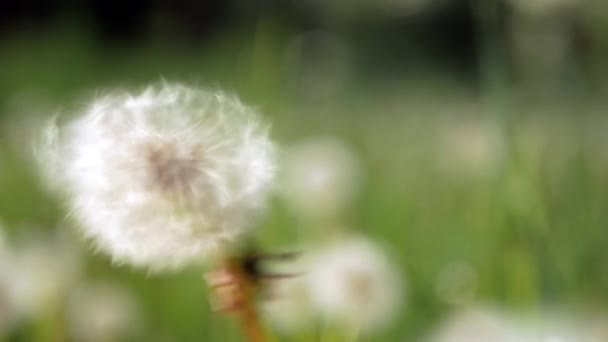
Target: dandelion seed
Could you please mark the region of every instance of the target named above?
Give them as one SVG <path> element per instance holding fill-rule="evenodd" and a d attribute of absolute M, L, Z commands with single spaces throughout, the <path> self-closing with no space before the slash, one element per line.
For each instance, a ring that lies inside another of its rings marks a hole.
<path fill-rule="evenodd" d="M 261 122 L 256 112 L 242 104 L 238 99 L 219 92 L 209 92 L 180 85 L 163 83 L 136 94 L 116 93 L 99 98 L 88 107 L 82 116 L 57 132 L 50 128 L 52 140 L 43 150 L 45 156 L 51 156 L 49 169 L 63 169 L 58 185 L 67 190 L 74 216 L 80 223 L 83 234 L 94 242 L 97 249 L 111 255 L 114 261 L 155 270 L 175 269 L 210 257 L 250 231 L 253 211 L 261 207 L 275 174 L 274 147 L 269 139 L 267 126 Z"/>

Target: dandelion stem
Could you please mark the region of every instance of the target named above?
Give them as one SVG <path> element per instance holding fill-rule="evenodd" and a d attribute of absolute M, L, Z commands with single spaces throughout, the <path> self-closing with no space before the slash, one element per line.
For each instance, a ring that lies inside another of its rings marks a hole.
<path fill-rule="evenodd" d="M 255 304 L 255 285 L 251 279 L 247 275 L 243 269 L 240 261 L 236 260 L 229 260 L 227 266 L 229 271 L 234 277 L 236 291 L 234 294 L 236 303 L 235 312 L 238 316 L 248 342 L 267 342 Z"/>
<path fill-rule="evenodd" d="M 245 301 L 249 302 L 244 304 L 239 313 L 241 323 L 248 341 L 251 342 L 264 342 L 267 340 L 264 336 L 263 330 L 261 326 L 257 311 L 251 299 Z"/>

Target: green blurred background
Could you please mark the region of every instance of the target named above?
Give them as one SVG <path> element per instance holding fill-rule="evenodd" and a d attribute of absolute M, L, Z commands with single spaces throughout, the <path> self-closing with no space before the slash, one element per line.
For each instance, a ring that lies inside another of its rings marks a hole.
<path fill-rule="evenodd" d="M 361 175 L 355 200 L 336 220 L 391 246 L 407 285 L 407 299 L 399 316 L 388 329 L 368 339 L 375 341 L 414 341 L 425 337 L 447 314 L 480 302 L 528 312 L 553 307 L 601 314 L 608 303 L 608 118 L 605 114 L 608 76 L 608 6 L 600 0 L 502 1 L 498 0 L 210 1 L 64 1 L 7 0 L 0 5 L 0 215 L 9 245 L 31 232 L 71 231 L 64 205 L 44 187 L 31 156 L 36 124 L 56 114 L 69 114 L 85 105 L 97 92 L 118 87 L 137 88 L 162 79 L 190 83 L 236 93 L 272 121 L 274 138 L 286 152 L 293 143 L 321 136 L 338 138 L 358 156 Z M 170 275 L 154 275 L 111 264 L 104 255 L 94 255 L 78 237 L 70 238 L 83 261 L 81 281 L 103 280 L 126 288 L 139 306 L 139 327 L 123 339 L 154 341 L 237 341 L 241 339 L 235 321 L 210 312 L 199 268 Z M 299 244 L 311 225 L 277 195 L 260 225 L 259 240 L 269 251 Z M 67 331 L 68 307 L 62 300 L 11 326 L 3 337 L 8 341 L 45 341 L 76 340 Z"/>

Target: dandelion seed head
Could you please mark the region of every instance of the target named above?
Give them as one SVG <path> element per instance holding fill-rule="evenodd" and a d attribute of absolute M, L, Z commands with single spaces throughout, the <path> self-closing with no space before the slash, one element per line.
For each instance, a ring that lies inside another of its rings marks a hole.
<path fill-rule="evenodd" d="M 402 288 L 398 273 L 381 249 L 372 242 L 361 237 L 350 237 L 335 242 L 319 251 L 312 264 L 310 273 L 307 277 L 309 282 L 311 299 L 327 319 L 344 322 L 352 325 L 356 325 L 368 332 L 375 328 L 379 328 L 388 323 L 398 308 L 402 297 Z"/>
<path fill-rule="evenodd" d="M 73 215 L 79 222 L 85 236 L 94 241 L 96 248 L 111 255 L 115 262 L 145 267 L 154 270 L 174 269 L 210 256 L 249 231 L 254 210 L 262 206 L 275 174 L 274 147 L 268 137 L 268 127 L 260 119 L 256 111 L 244 105 L 237 99 L 223 93 L 190 88 L 183 85 L 162 83 L 138 93 L 116 93 L 98 98 L 84 112 L 82 116 L 59 130 L 58 136 L 47 148 L 55 166 L 48 169 L 64 169 L 62 176 L 57 178 L 70 199 Z"/>

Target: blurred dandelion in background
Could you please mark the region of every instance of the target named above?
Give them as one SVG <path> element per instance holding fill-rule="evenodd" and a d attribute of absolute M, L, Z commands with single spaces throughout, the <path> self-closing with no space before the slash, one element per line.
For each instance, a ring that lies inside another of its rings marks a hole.
<path fill-rule="evenodd" d="M 0 264 L 0 336 L 11 336 L 12 332 L 21 327 L 28 326 L 28 323 L 50 321 L 53 325 L 38 333 L 37 338 L 42 340 L 66 338 L 62 331 L 64 313 L 62 309 L 69 293 L 73 287 L 81 278 L 82 269 L 80 253 L 68 236 L 60 230 L 54 231 L 47 231 L 40 229 L 28 229 L 12 239 L 0 253 L 2 257 Z"/>
<path fill-rule="evenodd" d="M 15 241 L 12 251 L 9 257 L 10 263 L 10 274 L 8 278 L 8 288 L 14 309 L 19 317 L 25 320 L 35 318 L 39 315 L 57 314 L 54 310 L 60 307 L 73 286 L 80 278 L 82 270 L 81 257 L 68 236 L 61 232 L 54 233 L 38 232 L 28 232 Z"/>
<path fill-rule="evenodd" d="M 267 320 L 283 335 L 312 339 L 313 334 L 334 335 L 357 339 L 362 335 L 373 335 L 391 323 L 403 303 L 405 291 L 401 277 L 402 273 L 379 245 L 360 235 L 352 233 L 342 233 L 346 235 L 332 237 L 325 241 L 318 241 L 304 250 L 295 263 L 283 265 L 283 268 L 296 272 L 294 276 L 272 284 L 269 288 L 269 297 L 262 302 L 262 309 Z"/>
<path fill-rule="evenodd" d="M 598 322 L 602 322 L 602 320 L 587 313 L 577 312 L 573 310 L 567 311 L 543 308 L 531 311 L 510 311 L 493 307 L 476 306 L 463 309 L 455 312 L 439 325 L 432 340 L 439 342 L 481 341 L 527 342 L 546 341 L 600 342 L 605 340 L 606 333 L 605 329 L 598 329 Z"/>
<path fill-rule="evenodd" d="M 281 191 L 288 205 L 299 215 L 313 221 L 330 221 L 342 218 L 356 197 L 361 181 L 362 172 L 359 160 L 350 147 L 336 138 L 330 137 L 310 138 L 295 144 L 286 151 L 281 173 Z"/>
<path fill-rule="evenodd" d="M 436 156 L 438 166 L 443 175 L 453 180 L 468 182 L 491 179 L 498 175 L 504 163 L 507 153 L 502 133 L 497 125 L 489 121 L 479 118 L 460 118 L 456 120 L 447 120 L 439 127 Z"/>
<path fill-rule="evenodd" d="M 516 328 L 506 315 L 496 308 L 472 307 L 455 312 L 442 323 L 434 333 L 430 341 L 439 342 L 451 342 L 484 341 L 511 342 L 522 341 L 523 333 Z"/>
<path fill-rule="evenodd" d="M 131 292 L 119 285 L 108 281 L 83 282 L 71 292 L 68 304 L 68 320 L 73 340 L 93 342 L 110 341 L 136 338 L 142 324 L 139 305 Z"/>
<path fill-rule="evenodd" d="M 321 313 L 323 318 L 331 324 L 343 325 L 347 329 L 369 333 L 382 328 L 392 320 L 403 299 L 403 284 L 398 270 L 378 246 L 371 241 L 359 236 L 348 236 L 320 246 L 312 258 L 310 272 L 305 279 L 309 283 L 311 300 Z"/>

